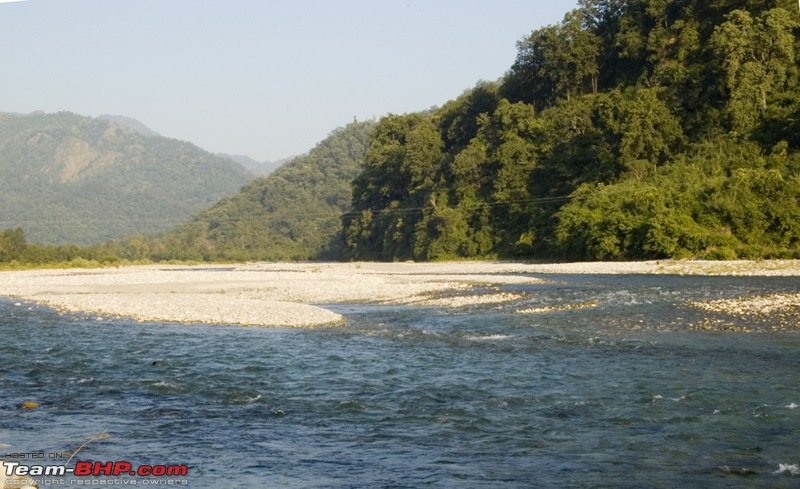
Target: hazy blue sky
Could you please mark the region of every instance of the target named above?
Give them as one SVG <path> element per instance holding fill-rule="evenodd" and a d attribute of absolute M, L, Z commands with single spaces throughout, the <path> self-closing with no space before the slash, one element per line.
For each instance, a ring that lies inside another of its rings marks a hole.
<path fill-rule="evenodd" d="M 3 51 L 0 111 L 28 113 L 39 109 L 50 113 L 65 110 L 92 116 L 112 114 L 134 117 L 163 135 L 190 141 L 210 151 L 244 154 L 260 160 L 271 160 L 306 152 L 335 128 L 352 121 L 425 109 L 448 101 L 481 80 L 497 80 L 516 59 L 516 41 L 541 26 L 557 22 L 578 3 L 574 0 L 49 0 L 0 1 L 0 45 Z"/>

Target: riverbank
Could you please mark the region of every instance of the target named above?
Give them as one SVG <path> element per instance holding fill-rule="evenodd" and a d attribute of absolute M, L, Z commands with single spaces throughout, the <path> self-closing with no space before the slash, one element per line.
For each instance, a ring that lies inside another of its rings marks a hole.
<path fill-rule="evenodd" d="M 142 321 L 156 321 L 301 327 L 332 325 L 342 321 L 343 317 L 319 305 L 334 303 L 396 303 L 453 307 L 514 301 L 517 296 L 492 289 L 498 285 L 546 283 L 550 274 L 658 274 L 800 276 L 800 262 L 793 260 L 773 261 L 698 262 L 689 261 L 606 262 L 543 264 L 492 262 L 400 263 L 256 263 L 236 265 L 154 265 L 91 269 L 0 271 L 0 295 L 45 304 L 67 313 L 79 313 L 101 317 L 130 317 Z"/>

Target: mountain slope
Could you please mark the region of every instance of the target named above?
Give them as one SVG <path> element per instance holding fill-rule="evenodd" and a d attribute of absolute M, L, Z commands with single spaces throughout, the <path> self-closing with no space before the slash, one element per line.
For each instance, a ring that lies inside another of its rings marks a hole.
<path fill-rule="evenodd" d="M 351 208 L 351 181 L 358 174 L 375 122 L 353 123 L 335 131 L 306 155 L 297 157 L 283 165 L 268 176 L 257 178 L 237 193 L 198 213 L 186 223 L 156 238 L 135 237 L 118 244 L 117 252 L 126 258 L 181 259 L 271 260 L 305 260 L 317 258 L 330 252 L 330 245 L 341 229 L 341 215 Z"/>
<path fill-rule="evenodd" d="M 52 114 L 0 114 L 0 228 L 22 227 L 29 241 L 50 244 L 74 243 L 87 244 L 142 233 L 157 233 L 165 230 L 226 195 L 233 193 L 253 177 L 237 163 L 210 154 L 189 143 L 156 136 L 148 137 L 112 121 L 91 118 L 69 113 Z"/>

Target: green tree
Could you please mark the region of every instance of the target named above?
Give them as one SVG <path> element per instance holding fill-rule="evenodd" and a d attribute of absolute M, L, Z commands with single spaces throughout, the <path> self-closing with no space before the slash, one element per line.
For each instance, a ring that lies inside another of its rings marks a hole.
<path fill-rule="evenodd" d="M 512 100 L 532 103 L 539 107 L 545 107 L 552 104 L 559 98 L 568 98 L 588 93 L 596 94 L 598 90 L 600 38 L 584 27 L 586 16 L 584 10 L 574 10 L 566 15 L 561 24 L 544 27 L 535 31 L 528 37 L 518 43 L 518 55 L 504 83 L 506 95 Z"/>
<path fill-rule="evenodd" d="M 496 109 L 500 99 L 498 83 L 481 82 L 457 98 L 444 104 L 441 109 L 436 112 L 435 116 L 441 129 L 444 146 L 444 150 L 450 152 L 456 152 L 467 146 L 472 139 L 476 137 L 480 126 L 479 122 L 482 116 L 492 114 Z"/>
<path fill-rule="evenodd" d="M 624 110 L 620 128 L 622 136 L 620 142 L 620 152 L 623 162 L 629 162 L 639 160 L 645 160 L 655 164 L 665 162 L 670 154 L 674 154 L 683 140 L 683 135 L 680 122 L 665 103 L 659 99 L 659 89 L 636 89 L 632 93 Z"/>
<path fill-rule="evenodd" d="M 9 262 L 15 260 L 19 260 L 25 254 L 27 245 L 24 232 L 22 228 L 18 227 L 13 229 L 7 229 L 0 233 L 0 262 Z"/>
<path fill-rule="evenodd" d="M 735 10 L 726 16 L 726 21 L 715 29 L 711 41 L 725 79 L 725 86 L 729 95 L 728 110 L 730 114 L 732 128 L 741 134 L 746 134 L 755 128 L 768 108 L 769 97 L 772 92 L 782 90 L 787 80 L 787 75 L 795 60 L 793 29 L 798 25 L 788 12 L 780 7 L 765 12 L 756 18 L 746 10 Z"/>
<path fill-rule="evenodd" d="M 546 133 L 545 142 L 542 147 L 541 165 L 534 171 L 533 187 L 539 196 L 561 196 L 569 194 L 582 184 L 588 182 L 612 183 L 620 173 L 618 149 L 620 136 L 622 112 L 625 102 L 622 96 L 617 92 L 613 92 L 561 101 L 553 107 L 540 113 Z"/>
<path fill-rule="evenodd" d="M 757 145 L 726 138 L 721 138 L 696 145 L 692 152 L 678 155 L 672 164 L 660 167 L 653 173 L 643 178 L 626 180 L 613 185 L 585 185 L 573 194 L 572 201 L 558 212 L 554 243 L 565 256 L 595 259 L 647 258 L 693 256 L 716 258 L 797 257 L 800 240 L 800 182 L 796 174 L 787 172 L 786 155 L 776 154 L 767 157 L 762 155 Z"/>
<path fill-rule="evenodd" d="M 357 258 L 369 257 L 387 259 L 413 256 L 414 231 L 421 215 L 421 209 L 431 204 L 433 193 L 440 177 L 443 143 L 440 131 L 429 114 L 416 113 L 405 115 L 392 115 L 382 118 L 379 122 L 364 160 L 361 172 L 353 182 L 353 213 L 346 215 L 343 223 L 350 257 Z"/>

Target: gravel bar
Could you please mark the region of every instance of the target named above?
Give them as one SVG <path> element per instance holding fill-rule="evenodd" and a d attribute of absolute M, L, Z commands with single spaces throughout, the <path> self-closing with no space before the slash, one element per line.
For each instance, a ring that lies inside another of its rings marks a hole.
<path fill-rule="evenodd" d="M 476 288 L 501 285 L 545 283 L 551 274 L 665 274 L 750 275 L 800 275 L 800 263 L 795 260 L 732 262 L 665 261 L 565 263 L 551 264 L 496 262 L 390 263 L 249 263 L 237 265 L 152 265 L 91 269 L 47 269 L 0 272 L 0 295 L 48 305 L 62 311 L 103 316 L 128 317 L 143 321 L 154 321 L 298 327 L 333 325 L 343 322 L 341 315 L 324 308 L 325 303 L 397 303 L 459 307 L 465 304 L 477 304 L 514 299 L 500 295 L 483 297 L 475 294 Z"/>

